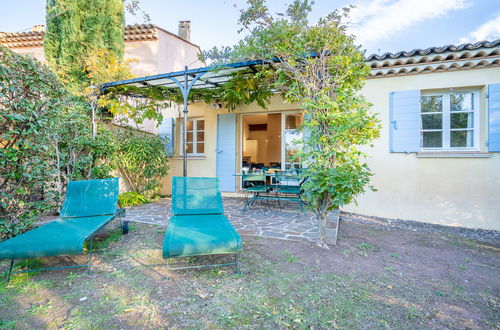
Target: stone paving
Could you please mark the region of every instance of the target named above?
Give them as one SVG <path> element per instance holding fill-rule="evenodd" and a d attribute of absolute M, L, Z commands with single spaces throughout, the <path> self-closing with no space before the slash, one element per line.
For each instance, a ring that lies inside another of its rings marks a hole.
<path fill-rule="evenodd" d="M 257 236 L 291 240 L 306 240 L 313 241 L 316 239 L 317 231 L 316 221 L 312 213 L 298 212 L 296 209 L 296 204 L 285 205 L 282 209 L 257 204 L 242 212 L 245 202 L 244 198 L 228 197 L 224 197 L 224 203 L 225 213 L 231 223 L 240 234 L 245 235 Z M 126 220 L 133 222 L 155 224 L 166 227 L 171 215 L 171 200 L 166 198 L 153 203 L 137 206 L 127 207 Z"/>

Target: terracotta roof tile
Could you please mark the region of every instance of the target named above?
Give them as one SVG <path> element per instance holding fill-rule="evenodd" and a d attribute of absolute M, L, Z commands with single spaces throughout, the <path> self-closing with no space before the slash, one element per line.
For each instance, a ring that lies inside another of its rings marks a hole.
<path fill-rule="evenodd" d="M 24 32 L 0 32 L 0 43 L 12 48 L 23 47 L 29 47 L 42 46 L 43 44 L 44 31 L 28 31 Z M 157 32 L 158 27 L 152 24 L 143 24 L 139 25 L 127 25 L 125 28 L 125 32 L 124 41 L 150 40 L 154 40 L 158 39 Z"/>
<path fill-rule="evenodd" d="M 467 43 L 456 46 L 454 45 L 448 45 L 440 47 L 431 47 L 424 49 L 414 49 L 408 52 L 404 51 L 400 51 L 395 53 L 385 53 L 381 55 L 373 54 L 367 57 L 365 61 L 376 61 L 388 59 L 393 59 L 417 56 L 427 55 L 432 53 L 439 54 L 445 52 L 455 52 L 465 50 L 475 50 L 481 48 L 491 48 L 495 47 L 500 44 L 500 39 L 492 41 L 482 41 L 475 43 Z"/>

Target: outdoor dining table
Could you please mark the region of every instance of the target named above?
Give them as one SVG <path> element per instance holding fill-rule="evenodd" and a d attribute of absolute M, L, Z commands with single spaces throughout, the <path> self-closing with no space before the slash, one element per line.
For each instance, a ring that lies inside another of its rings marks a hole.
<path fill-rule="evenodd" d="M 272 183 L 264 185 L 269 188 L 262 192 L 254 192 L 254 194 L 249 201 L 247 197 L 247 202 L 243 210 L 244 211 L 257 200 L 276 201 L 281 208 L 281 201 L 285 202 L 289 201 L 298 203 L 302 211 L 304 203 L 300 196 L 300 190 L 296 190 L 300 185 L 300 178 L 298 174 L 286 171 L 278 171 L 251 171 L 239 173 L 234 173 L 233 176 L 242 177 L 246 175 L 265 175 L 266 178 L 270 178 Z M 296 179 L 297 185 L 290 185 L 290 187 L 295 188 L 292 193 L 292 190 L 281 189 L 280 185 L 276 180 L 274 184 L 271 179 L 275 177 Z M 297 195 L 292 197 L 291 195 Z M 270 207 L 269 202 L 268 205 Z"/>

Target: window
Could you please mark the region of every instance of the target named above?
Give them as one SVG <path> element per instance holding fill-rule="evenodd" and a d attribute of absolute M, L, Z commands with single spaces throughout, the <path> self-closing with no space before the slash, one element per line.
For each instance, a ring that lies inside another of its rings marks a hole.
<path fill-rule="evenodd" d="M 188 119 L 187 124 L 186 154 L 191 155 L 203 155 L 204 153 L 205 132 L 204 128 L 204 120 L 200 119 Z M 183 131 L 181 125 L 181 129 L 180 133 L 181 135 L 179 140 L 181 144 L 179 149 L 181 154 L 183 150 L 182 146 L 183 140 Z"/>
<path fill-rule="evenodd" d="M 298 141 L 302 140 L 302 133 L 299 129 L 302 125 L 303 117 L 302 119 L 302 114 L 298 113 L 293 114 L 283 114 L 285 123 L 284 135 L 285 169 L 289 170 L 293 168 L 301 168 L 301 159 L 296 155 L 301 151 L 302 145 L 298 144 Z"/>
<path fill-rule="evenodd" d="M 478 149 L 478 137 L 479 115 L 478 92 L 451 92 L 447 93 L 425 94 L 421 96 L 421 117 L 420 148 L 428 150 L 437 149 L 441 150 L 474 149 Z"/>

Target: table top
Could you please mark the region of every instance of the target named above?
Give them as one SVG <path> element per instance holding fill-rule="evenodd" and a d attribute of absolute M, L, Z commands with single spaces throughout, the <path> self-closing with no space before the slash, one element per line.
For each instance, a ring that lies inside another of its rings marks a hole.
<path fill-rule="evenodd" d="M 276 176 L 278 173 L 278 175 L 291 176 L 298 176 L 300 175 L 296 173 L 292 173 L 284 171 L 279 171 L 273 172 L 275 171 L 271 172 L 254 172 L 238 173 L 234 173 L 233 176 L 253 175 L 265 175 L 269 177 Z"/>

